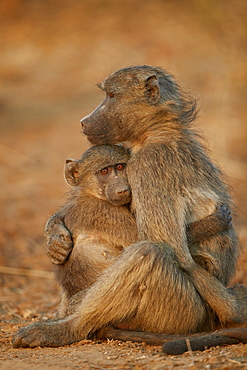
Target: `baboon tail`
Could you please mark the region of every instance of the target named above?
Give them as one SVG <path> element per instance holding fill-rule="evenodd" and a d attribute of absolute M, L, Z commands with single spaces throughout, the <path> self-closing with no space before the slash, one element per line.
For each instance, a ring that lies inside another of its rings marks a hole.
<path fill-rule="evenodd" d="M 213 333 L 207 334 L 201 336 L 191 337 L 189 336 L 185 339 L 171 341 L 164 344 L 162 348 L 165 353 L 171 355 L 179 355 L 185 352 L 190 350 L 195 351 L 203 351 L 208 348 L 215 346 L 220 346 L 234 344 L 243 343 L 247 343 L 247 328 L 230 328 L 228 329 L 223 329 Z"/>

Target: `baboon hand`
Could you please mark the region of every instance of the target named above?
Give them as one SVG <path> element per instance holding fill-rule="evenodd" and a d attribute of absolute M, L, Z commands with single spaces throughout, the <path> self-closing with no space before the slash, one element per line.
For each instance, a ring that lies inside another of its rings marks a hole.
<path fill-rule="evenodd" d="M 69 230 L 65 226 L 63 217 L 58 212 L 50 217 L 45 226 L 45 230 L 44 230 L 47 242 L 47 249 L 46 253 L 51 259 L 54 264 L 64 264 L 68 258 L 72 250 L 73 246 L 73 242 L 71 234 Z"/>
<path fill-rule="evenodd" d="M 218 208 L 218 212 L 222 217 L 222 222 L 223 222 L 225 227 L 229 229 L 230 228 L 232 227 L 232 216 L 231 211 L 226 205 L 222 205 Z"/>
<path fill-rule="evenodd" d="M 51 259 L 54 265 L 55 264 L 64 264 L 67 260 L 73 248 L 73 241 L 72 241 L 70 233 L 65 227 L 61 226 L 57 226 L 58 230 L 59 229 L 57 234 L 53 235 L 47 236 L 47 254 Z"/>

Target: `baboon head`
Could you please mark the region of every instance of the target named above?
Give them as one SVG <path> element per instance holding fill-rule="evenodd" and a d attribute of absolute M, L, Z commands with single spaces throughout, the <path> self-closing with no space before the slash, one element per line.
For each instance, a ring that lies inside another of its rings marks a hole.
<path fill-rule="evenodd" d="M 82 128 L 83 133 L 87 136 L 90 142 L 94 144 L 113 144 L 127 141 L 132 142 L 139 141 L 147 132 L 150 127 L 154 128 L 156 124 L 160 127 L 161 123 L 165 125 L 172 121 L 188 124 L 195 116 L 195 104 L 186 98 L 172 76 L 160 68 L 145 65 L 120 69 L 111 75 L 102 83 L 98 85 L 106 94 L 104 101 L 90 114 L 81 120 Z"/>
<path fill-rule="evenodd" d="M 92 147 L 85 152 L 79 160 L 69 159 L 66 160 L 65 169 L 65 177 L 68 184 L 80 188 L 83 194 L 91 196 L 108 201 L 114 205 L 118 206 L 130 203 L 131 199 L 131 192 L 126 173 L 126 167 L 129 157 L 129 152 L 123 147 L 115 145 L 113 146 L 104 145 Z"/>

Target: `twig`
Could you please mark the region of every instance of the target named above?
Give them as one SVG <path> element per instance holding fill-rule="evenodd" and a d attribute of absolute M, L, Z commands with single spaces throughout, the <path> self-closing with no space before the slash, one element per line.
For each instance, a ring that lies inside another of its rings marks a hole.
<path fill-rule="evenodd" d="M 186 343 L 188 350 L 190 356 L 191 362 L 190 366 L 194 366 L 195 361 L 194 360 L 193 354 L 190 341 L 189 338 L 186 338 Z"/>
<path fill-rule="evenodd" d="M 53 278 L 53 274 L 52 272 L 37 270 L 24 269 L 8 267 L 6 266 L 0 266 L 0 273 L 7 274 L 18 275 L 34 277 L 46 278 L 50 279 Z"/>
<path fill-rule="evenodd" d="M 11 148 L 10 146 L 3 144 L 5 143 L 0 142 L 0 162 L 1 162 L 10 167 L 17 169 L 18 171 L 25 172 L 27 171 L 27 168 L 22 164 L 27 163 L 35 163 L 34 159 L 30 156 L 26 155 L 26 154 L 19 151 L 14 148 Z"/>

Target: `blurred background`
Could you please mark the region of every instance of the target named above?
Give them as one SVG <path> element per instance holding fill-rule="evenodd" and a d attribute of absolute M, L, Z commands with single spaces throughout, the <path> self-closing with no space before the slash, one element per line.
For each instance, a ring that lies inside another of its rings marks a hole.
<path fill-rule="evenodd" d="M 68 189 L 62 176 L 65 158 L 78 158 L 88 146 L 86 139 L 81 136 L 79 120 L 94 109 L 104 96 L 95 85 L 110 73 L 124 66 L 147 64 L 163 67 L 175 75 L 182 86 L 188 88 L 198 96 L 201 109 L 196 127 L 204 133 L 213 157 L 227 175 L 236 206 L 234 217 L 236 221 L 243 250 L 237 275 L 233 282 L 247 282 L 247 131 L 245 102 L 246 96 L 246 46 L 247 2 L 243 0 L 151 0 L 0 0 L 0 120 L 1 124 L 0 147 L 0 179 L 1 183 L 0 240 L 1 248 L 0 265 L 5 266 L 41 270 L 52 270 L 51 264 L 45 253 L 44 225 L 47 219 L 65 200 L 64 194 Z M 11 276 L 0 274 L 3 283 L 11 280 Z"/>

